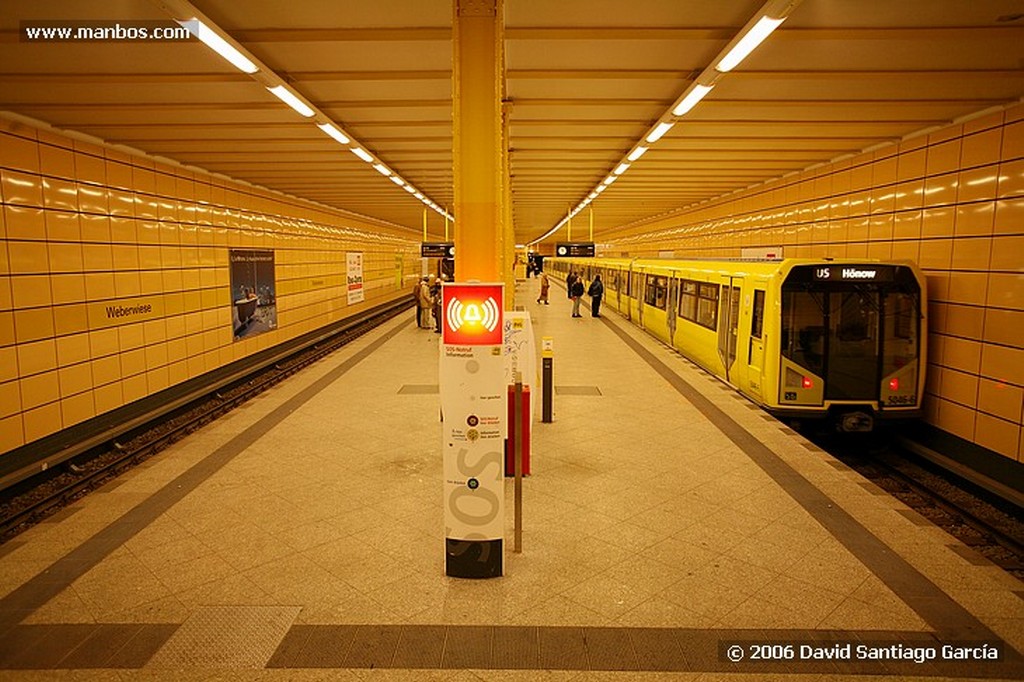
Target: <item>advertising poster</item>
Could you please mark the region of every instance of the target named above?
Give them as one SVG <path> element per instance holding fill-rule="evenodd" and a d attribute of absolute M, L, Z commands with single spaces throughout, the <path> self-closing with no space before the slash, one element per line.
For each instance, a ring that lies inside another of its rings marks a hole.
<path fill-rule="evenodd" d="M 238 340 L 259 334 L 277 327 L 274 252 L 270 250 L 239 250 L 231 249 L 229 253 L 230 277 L 230 285 L 232 300 L 232 320 L 234 339 Z"/>
<path fill-rule="evenodd" d="M 356 253 L 347 253 L 347 303 L 351 304 L 364 301 L 363 276 L 363 254 L 360 252 Z"/>

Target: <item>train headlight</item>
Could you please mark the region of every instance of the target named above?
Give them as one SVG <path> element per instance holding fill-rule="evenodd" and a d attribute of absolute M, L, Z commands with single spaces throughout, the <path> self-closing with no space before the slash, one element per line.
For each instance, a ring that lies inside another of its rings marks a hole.
<path fill-rule="evenodd" d="M 809 377 L 803 376 L 801 384 L 803 389 L 810 389 L 814 387 L 814 381 Z"/>
<path fill-rule="evenodd" d="M 898 377 L 893 377 L 889 382 L 889 389 L 894 392 L 899 391 L 900 382 Z"/>

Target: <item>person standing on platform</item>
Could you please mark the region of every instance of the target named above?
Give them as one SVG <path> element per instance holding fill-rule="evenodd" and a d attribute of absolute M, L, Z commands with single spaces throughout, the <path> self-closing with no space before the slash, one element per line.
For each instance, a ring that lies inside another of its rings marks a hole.
<path fill-rule="evenodd" d="M 570 293 L 573 304 L 573 310 L 572 317 L 577 318 L 582 316 L 579 312 L 580 302 L 585 290 L 582 278 L 581 276 L 577 276 L 572 283 Z"/>
<path fill-rule="evenodd" d="M 572 299 L 572 285 L 576 280 L 578 276 L 574 271 L 570 270 L 566 278 L 567 296 L 570 299 Z"/>
<path fill-rule="evenodd" d="M 420 328 L 432 329 L 431 318 L 431 312 L 433 305 L 428 278 L 424 276 L 420 283 L 417 299 L 419 310 L 419 320 L 418 324 Z"/>
<path fill-rule="evenodd" d="M 550 283 L 546 273 L 542 272 L 539 274 L 540 279 L 540 293 L 536 303 L 542 302 L 546 305 L 549 304 L 548 298 Z"/>
<path fill-rule="evenodd" d="M 595 277 L 588 289 L 588 294 L 591 298 L 591 308 L 593 317 L 600 317 L 599 312 L 602 296 L 603 298 L 603 285 L 600 274 L 595 274 Z"/>

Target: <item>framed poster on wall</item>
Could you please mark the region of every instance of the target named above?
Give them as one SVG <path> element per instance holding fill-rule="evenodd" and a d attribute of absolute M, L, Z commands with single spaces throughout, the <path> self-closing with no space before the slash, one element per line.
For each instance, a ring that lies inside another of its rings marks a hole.
<path fill-rule="evenodd" d="M 229 256 L 233 335 L 235 340 L 249 337 L 277 328 L 274 252 L 270 250 L 242 250 L 230 249 Z"/>

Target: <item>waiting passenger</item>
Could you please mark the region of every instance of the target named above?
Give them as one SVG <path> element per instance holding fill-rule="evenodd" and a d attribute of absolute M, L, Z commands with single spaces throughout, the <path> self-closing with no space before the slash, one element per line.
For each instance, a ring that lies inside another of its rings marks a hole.
<path fill-rule="evenodd" d="M 536 303 L 550 304 L 549 303 L 548 299 L 550 283 L 546 273 L 542 272 L 540 274 L 540 293 Z"/>
<path fill-rule="evenodd" d="M 580 301 L 585 291 L 584 284 L 581 276 L 577 276 L 572 282 L 570 290 L 570 297 L 573 302 L 573 308 L 572 317 L 577 318 L 582 316 L 579 312 Z"/>
<path fill-rule="evenodd" d="M 417 301 L 419 309 L 419 320 L 418 324 L 420 328 L 430 329 L 434 326 L 431 323 L 431 313 L 433 304 L 428 277 L 423 277 L 420 283 L 417 297 Z"/>
<path fill-rule="evenodd" d="M 600 317 L 599 311 L 604 289 L 600 274 L 596 274 L 587 292 L 591 299 L 592 317 Z"/>
<path fill-rule="evenodd" d="M 572 299 L 572 289 L 573 283 L 577 280 L 578 276 L 571 268 L 566 278 L 567 294 L 568 299 Z"/>

